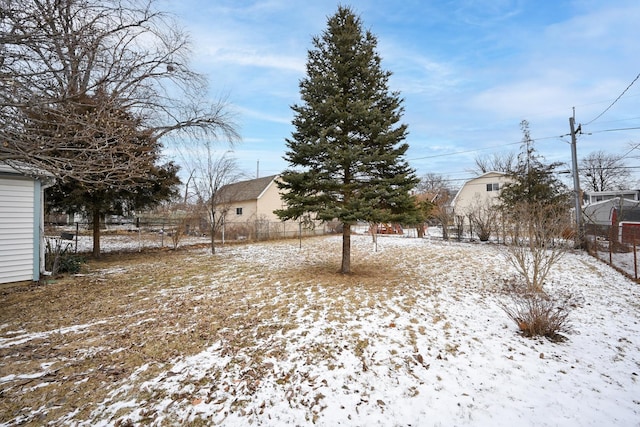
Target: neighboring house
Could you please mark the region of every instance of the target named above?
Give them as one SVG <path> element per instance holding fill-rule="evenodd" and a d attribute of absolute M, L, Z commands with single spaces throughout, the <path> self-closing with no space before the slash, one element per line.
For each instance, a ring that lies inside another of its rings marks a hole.
<path fill-rule="evenodd" d="M 640 206 L 640 201 L 632 199 L 620 198 L 613 198 L 589 204 L 583 207 L 583 217 L 586 225 L 592 224 L 598 226 L 608 226 L 612 225 L 614 218 L 614 212 L 622 212 L 624 217 L 627 211 L 636 211 Z M 619 220 L 626 220 L 624 219 L 618 219 Z"/>
<path fill-rule="evenodd" d="M 587 234 L 591 235 L 607 237 L 618 236 L 618 239 L 625 243 L 633 243 L 633 241 L 640 241 L 640 200 L 630 199 L 618 197 L 605 200 L 587 205 L 583 207 L 583 216 Z M 610 227 L 614 227 L 613 231 Z"/>
<path fill-rule="evenodd" d="M 5 283 L 23 281 L 38 281 L 44 269 L 44 239 L 43 235 L 44 221 L 44 189 L 53 184 L 53 178 L 47 174 L 40 173 L 26 174 L 17 170 L 6 164 L 0 162 L 0 283 Z"/>
<path fill-rule="evenodd" d="M 466 217 L 479 207 L 484 208 L 497 204 L 500 191 L 504 185 L 510 182 L 510 179 L 506 173 L 494 171 L 490 171 L 465 182 L 452 201 L 451 205 L 455 214 Z"/>
<path fill-rule="evenodd" d="M 617 199 L 621 197 L 628 200 L 640 201 L 640 190 L 618 190 L 616 191 L 596 192 L 584 193 L 583 202 L 587 204 L 592 204 L 608 200 Z"/>
<path fill-rule="evenodd" d="M 223 186 L 218 193 L 220 202 L 216 205 L 216 211 L 221 212 L 226 212 L 225 217 L 225 222 L 242 222 L 259 220 L 272 221 L 281 221 L 273 211 L 284 207 L 276 181 L 278 174 L 266 177 L 243 181 Z"/>
<path fill-rule="evenodd" d="M 613 209 L 612 214 L 612 224 L 614 227 L 618 226 L 618 241 L 628 244 L 640 244 L 640 202 L 636 202 L 633 205 L 623 204 Z"/>

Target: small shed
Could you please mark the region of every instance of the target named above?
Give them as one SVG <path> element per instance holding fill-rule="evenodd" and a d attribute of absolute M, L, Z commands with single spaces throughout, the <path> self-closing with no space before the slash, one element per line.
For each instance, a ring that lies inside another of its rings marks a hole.
<path fill-rule="evenodd" d="M 636 205 L 625 208 L 621 206 L 613 209 L 612 216 L 612 225 L 618 227 L 619 242 L 620 241 L 627 244 L 636 244 L 640 243 L 640 206 Z"/>
<path fill-rule="evenodd" d="M 24 281 L 38 281 L 44 269 L 44 240 L 43 236 L 44 220 L 44 189 L 53 184 L 53 178 L 48 174 L 25 168 L 18 169 L 0 161 L 0 283 L 4 283 Z"/>

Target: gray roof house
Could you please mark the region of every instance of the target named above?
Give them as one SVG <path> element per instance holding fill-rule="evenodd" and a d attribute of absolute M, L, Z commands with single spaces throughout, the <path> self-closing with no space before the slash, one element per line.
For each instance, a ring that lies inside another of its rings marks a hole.
<path fill-rule="evenodd" d="M 36 171 L 32 173 L 25 173 L 23 168 L 19 171 L 7 164 L 0 162 L 0 283 L 6 283 L 24 281 L 38 281 L 44 269 L 44 240 L 43 236 L 44 220 L 44 189 L 53 184 L 53 178 L 48 174 Z"/>
<path fill-rule="evenodd" d="M 270 221 L 279 221 L 279 218 L 274 214 L 274 210 L 283 208 L 284 207 L 276 181 L 278 174 L 264 177 L 235 183 L 224 186 L 219 190 L 217 207 L 217 210 L 226 212 L 226 221 L 245 221 L 262 219 Z"/>

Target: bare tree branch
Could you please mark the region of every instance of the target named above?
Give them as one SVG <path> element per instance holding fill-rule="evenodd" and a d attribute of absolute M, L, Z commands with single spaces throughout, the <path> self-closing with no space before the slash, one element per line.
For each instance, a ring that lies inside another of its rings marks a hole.
<path fill-rule="evenodd" d="M 589 154 L 580 161 L 579 173 L 583 182 L 588 190 L 597 192 L 602 191 L 611 191 L 625 189 L 629 188 L 630 171 L 626 168 L 624 162 L 620 157 L 600 151 L 596 151 Z"/>
<path fill-rule="evenodd" d="M 20 167 L 24 164 L 43 169 L 62 179 L 69 177 L 82 182 L 116 186 L 125 184 L 135 175 L 144 173 L 145 158 L 134 156 L 125 129 L 133 123 L 137 132 L 147 133 L 150 140 L 158 141 L 169 134 L 183 138 L 204 137 L 234 141 L 239 138 L 225 101 L 221 100 L 212 103 L 206 99 L 207 88 L 206 79 L 189 67 L 189 38 L 170 17 L 153 9 L 153 2 L 148 0 L 0 0 L 0 116 L 3 126 L 0 130 L 0 160 Z M 115 112 L 127 112 L 126 122 Z"/>
<path fill-rule="evenodd" d="M 513 152 L 509 152 L 505 153 L 494 153 L 491 155 L 475 157 L 475 167 L 470 172 L 480 175 L 489 172 L 494 171 L 508 173 L 512 172 L 515 169 L 517 161 L 517 155 Z"/>
<path fill-rule="evenodd" d="M 182 161 L 187 167 L 191 174 L 190 179 L 195 198 L 191 203 L 196 205 L 199 211 L 205 213 L 208 220 L 211 239 L 211 252 L 215 254 L 215 237 L 224 223 L 225 217 L 231 206 L 232 197 L 223 195 L 221 189 L 225 186 L 238 180 L 242 176 L 236 161 L 227 151 L 221 155 L 216 155 L 214 144 L 212 140 L 204 140 L 198 146 L 198 151 L 192 151 L 187 157 L 185 151 L 182 152 Z M 188 194 L 189 189 L 185 189 L 185 194 Z"/>

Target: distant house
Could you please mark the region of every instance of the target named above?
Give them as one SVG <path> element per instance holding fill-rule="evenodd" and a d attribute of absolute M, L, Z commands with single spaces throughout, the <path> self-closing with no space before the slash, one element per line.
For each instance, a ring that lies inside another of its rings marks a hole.
<path fill-rule="evenodd" d="M 451 204 L 455 215 L 468 216 L 478 207 L 492 206 L 497 204 L 500 191 L 506 183 L 511 182 L 509 177 L 506 173 L 494 171 L 490 171 L 479 176 L 466 181 L 455 196 Z"/>
<path fill-rule="evenodd" d="M 617 199 L 621 198 L 629 200 L 638 201 L 640 200 L 640 190 L 616 190 L 618 191 L 595 192 L 584 192 L 583 202 L 586 204 L 591 204 L 600 202 L 608 200 Z"/>
<path fill-rule="evenodd" d="M 630 220 L 626 216 L 633 215 L 640 207 L 640 200 L 621 198 L 612 198 L 589 204 L 583 207 L 583 217 L 587 225 L 592 224 L 598 226 L 611 226 L 614 221 L 614 212 L 618 220 Z"/>
<path fill-rule="evenodd" d="M 583 216 L 585 223 L 586 234 L 606 237 L 619 236 L 615 239 L 627 243 L 640 242 L 640 200 L 617 197 L 589 204 L 583 207 Z"/>
<path fill-rule="evenodd" d="M 272 175 L 266 177 L 243 181 L 224 186 L 219 190 L 218 197 L 219 202 L 216 206 L 217 212 L 226 212 L 225 217 L 225 222 L 242 222 L 259 220 L 272 221 L 281 221 L 273 212 L 284 207 L 276 181 L 278 175 Z"/>
<path fill-rule="evenodd" d="M 53 184 L 53 178 L 47 174 L 37 172 L 26 174 L 4 163 L 0 163 L 0 283 L 5 283 L 23 281 L 38 281 L 44 269 L 44 240 L 43 236 L 44 220 L 44 189 Z"/>

